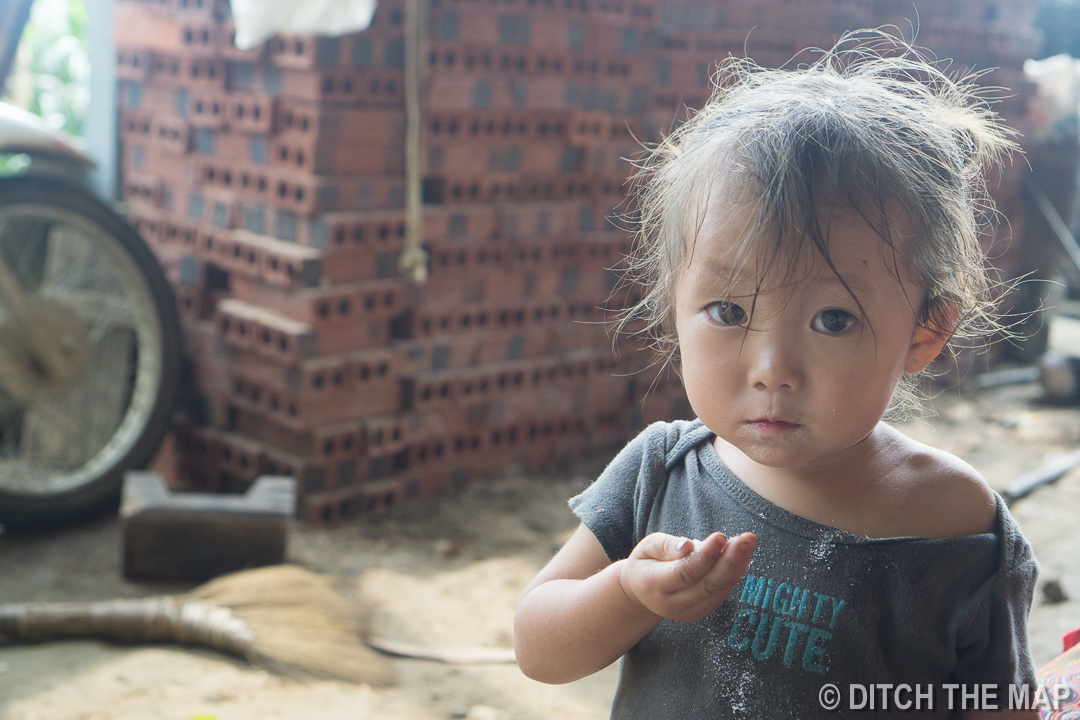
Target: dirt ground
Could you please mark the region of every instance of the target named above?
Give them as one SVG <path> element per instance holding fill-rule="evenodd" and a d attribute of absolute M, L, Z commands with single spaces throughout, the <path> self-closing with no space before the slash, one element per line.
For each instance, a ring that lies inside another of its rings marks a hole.
<path fill-rule="evenodd" d="M 606 717 L 616 681 L 615 667 L 568 686 L 547 687 L 524 678 L 513 664 L 454 666 L 419 660 L 392 659 L 401 682 L 385 689 L 328 681 L 301 681 L 270 674 L 217 654 L 159 646 L 134 648 L 71 640 L 27 646 L 0 645 L 0 720 L 246 720 L 282 718 L 354 719 L 581 720 Z M 289 549 L 290 560 L 338 579 L 341 589 L 377 633 L 402 640 L 433 645 L 511 646 L 513 609 L 520 591 L 576 526 L 565 502 L 597 473 L 601 462 L 558 477 L 507 477 L 476 485 L 444 497 L 420 499 L 384 514 L 328 529 L 295 528 Z M 966 458 L 1000 491 L 1019 475 L 1080 446 L 1080 411 L 1039 403 L 1040 387 L 1033 383 L 979 392 L 968 389 L 940 394 L 933 404 L 937 417 L 901 425 L 905 433 Z M 0 602 L 97 599 L 182 591 L 186 588 L 127 583 L 120 578 L 120 531 L 114 518 L 46 535 L 0 535 Z M 1031 636 L 1037 665 L 1059 653 L 1061 634 L 1080 625 L 1080 522 L 1080 470 L 1014 504 L 1013 511 L 1042 564 L 1042 576 L 1031 619 Z M 1080 349 L 1080 325 L 1062 325 L 1054 344 Z M 1045 581 L 1056 580 L 1068 599 L 1050 604 L 1042 591 Z"/>

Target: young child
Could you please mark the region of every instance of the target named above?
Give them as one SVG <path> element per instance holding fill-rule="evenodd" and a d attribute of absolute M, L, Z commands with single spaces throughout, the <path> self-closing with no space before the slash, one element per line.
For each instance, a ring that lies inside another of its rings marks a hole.
<path fill-rule="evenodd" d="M 950 340 L 993 328 L 977 220 L 988 213 L 982 190 L 982 169 L 1012 147 L 1007 133 L 968 83 L 951 79 L 909 50 L 892 57 L 849 38 L 808 67 L 768 71 L 743 60 L 727 62 L 710 103 L 655 150 L 642 172 L 637 260 L 647 295 L 631 316 L 644 318 L 679 367 L 696 420 L 652 424 L 627 446 L 589 488 L 570 502 L 582 525 L 522 595 L 514 625 L 518 662 L 526 675 L 551 684 L 573 681 L 623 658 L 612 718 L 805 718 L 870 709 L 945 718 L 1010 707 L 1010 686 L 1035 683 L 1025 627 L 1038 568 L 1031 550 L 1003 503 L 972 467 L 948 454 L 914 442 L 881 421 Z M 992 716 L 1037 717 L 1029 711 Z"/>

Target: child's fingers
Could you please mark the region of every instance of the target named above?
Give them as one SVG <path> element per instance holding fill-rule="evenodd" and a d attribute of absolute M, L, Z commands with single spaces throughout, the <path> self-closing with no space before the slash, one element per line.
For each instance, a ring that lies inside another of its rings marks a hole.
<path fill-rule="evenodd" d="M 744 533 L 729 541 L 722 533 L 714 533 L 700 541 L 655 532 L 643 539 L 634 550 L 620 577 L 627 594 L 656 614 L 673 620 L 686 621 L 697 620 L 713 611 L 728 595 L 744 574 L 757 539 L 752 533 Z"/>
<path fill-rule="evenodd" d="M 663 559 L 668 561 L 681 559 L 686 557 L 695 551 L 698 541 L 685 537 L 672 538 L 670 542 L 670 549 Z"/>
<path fill-rule="evenodd" d="M 643 559 L 665 562 L 674 561 L 689 555 L 694 551 L 695 541 L 689 538 L 675 536 L 658 532 L 646 536 L 633 551 L 633 556 Z"/>
<path fill-rule="evenodd" d="M 723 553 L 727 539 L 722 533 L 714 533 L 702 541 L 689 541 L 693 546 L 692 551 L 682 556 L 670 565 L 669 577 L 662 579 L 662 590 L 666 592 L 675 592 L 693 586 L 704 578 L 714 566 Z"/>
<path fill-rule="evenodd" d="M 669 594 L 671 612 L 661 614 L 669 619 L 686 622 L 699 620 L 715 611 L 728 597 L 745 573 L 757 541 L 756 537 L 751 533 L 744 533 L 727 541 L 721 556 L 698 583 Z"/>
<path fill-rule="evenodd" d="M 723 552 L 726 545 L 729 541 L 727 537 L 722 533 L 718 532 L 714 532 L 701 541 L 695 541 L 695 551 L 705 553 L 718 559 Z"/>
<path fill-rule="evenodd" d="M 703 592 L 709 596 L 719 596 L 726 597 L 744 575 L 757 543 L 757 537 L 753 533 L 745 532 L 728 541 L 719 560 L 702 576 L 700 585 Z"/>

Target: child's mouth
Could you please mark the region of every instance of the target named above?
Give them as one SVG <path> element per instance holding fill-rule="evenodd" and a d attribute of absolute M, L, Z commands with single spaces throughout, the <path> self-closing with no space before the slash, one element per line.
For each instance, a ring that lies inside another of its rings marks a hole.
<path fill-rule="evenodd" d="M 791 431 L 800 427 L 799 423 L 794 423 L 781 420 L 765 418 L 752 419 L 743 423 L 750 428 L 759 432 L 777 434 Z"/>

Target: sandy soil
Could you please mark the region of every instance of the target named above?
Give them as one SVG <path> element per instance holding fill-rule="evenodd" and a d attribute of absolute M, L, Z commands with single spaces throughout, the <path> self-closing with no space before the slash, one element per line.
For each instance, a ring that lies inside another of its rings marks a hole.
<path fill-rule="evenodd" d="M 212 653 L 165 647 L 126 648 L 98 642 L 71 641 L 25 646 L 0 646 L 0 718 L 11 720 L 171 719 L 190 720 L 203 715 L 224 720 L 267 718 L 389 718 L 496 720 L 515 718 L 604 718 L 615 685 L 614 668 L 572 685 L 551 688 L 524 678 L 514 665 L 453 666 L 418 660 L 390 659 L 401 679 L 396 688 L 376 689 L 328 681 L 300 681 L 273 675 Z M 576 479 L 513 477 L 475 485 L 451 497 L 420 499 L 390 513 L 329 529 L 294 528 L 289 559 L 337 578 L 341 589 L 375 632 L 401 640 L 437 645 L 512 646 L 512 616 L 518 594 L 576 525 L 564 501 L 587 482 L 584 474 Z M 120 530 L 114 518 L 44 536 L 0 535 L 0 602 L 47 600 L 86 600 L 184 591 L 186 587 L 128 583 L 120 578 Z M 597 467 L 580 469 L 595 475 Z"/>
<path fill-rule="evenodd" d="M 320 718 L 519 720 L 605 718 L 616 680 L 614 667 L 571 685 L 548 687 L 525 679 L 513 665 L 450 666 L 426 661 L 393 659 L 401 683 L 390 689 L 279 677 L 211 653 L 164 647 L 125 648 L 98 642 L 58 642 L 28 646 L 0 646 L 0 720 L 149 720 Z M 519 592 L 576 525 L 564 502 L 599 471 L 596 465 L 577 469 L 567 477 L 507 477 L 471 487 L 450 496 L 417 500 L 390 513 L 329 529 L 295 528 L 289 551 L 292 561 L 338 578 L 342 590 L 376 632 L 403 640 L 438 645 L 511 645 L 512 615 Z M 1032 383 L 984 392 L 944 393 L 934 402 L 939 417 L 901 426 L 912 436 L 963 456 L 1001 490 L 1018 475 L 1080 445 L 1080 412 L 1038 404 L 1039 388 Z M 92 599 L 143 595 L 186 588 L 132 584 L 119 579 L 120 535 L 115 519 L 103 519 L 88 525 L 40 536 L 0 535 L 0 602 Z M 1013 510 L 1042 563 L 1043 576 L 1030 623 L 1036 663 L 1042 664 L 1059 651 L 1061 633 L 1080 625 L 1080 574 L 1075 563 L 1080 540 L 1080 471 L 1018 502 Z M 1051 605 L 1041 596 L 1043 580 L 1056 580 L 1070 599 Z"/>

